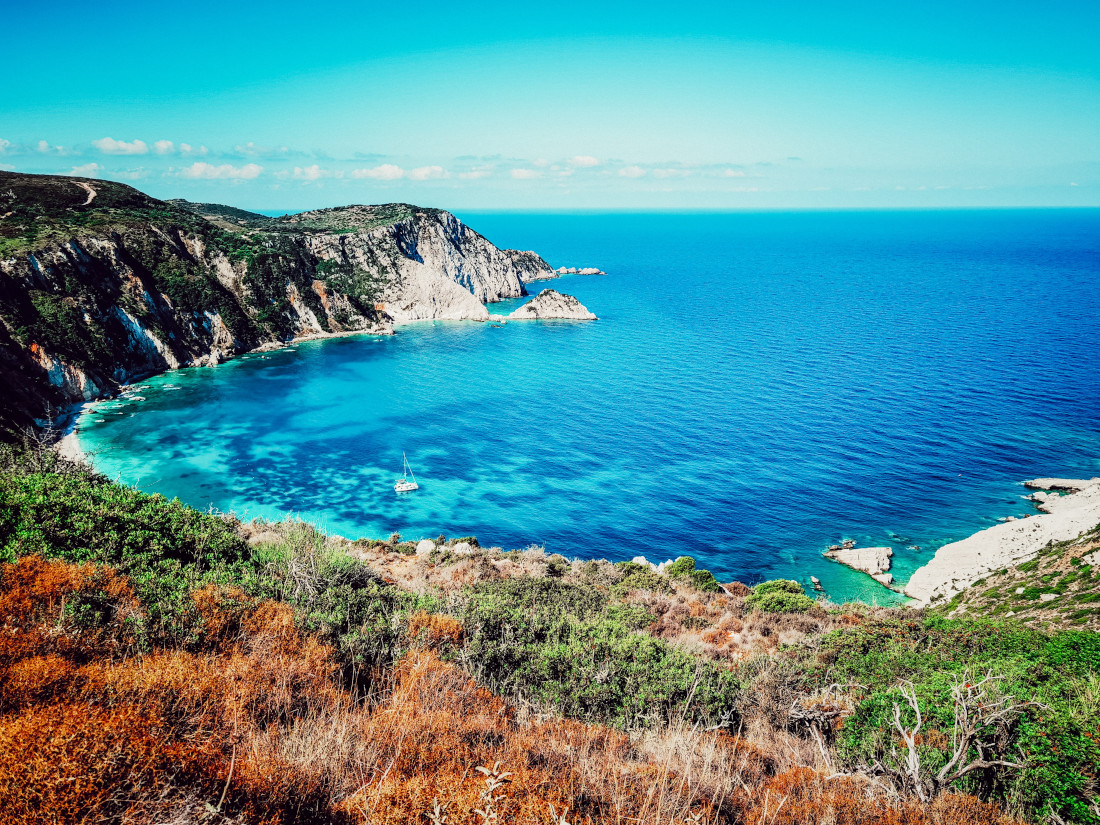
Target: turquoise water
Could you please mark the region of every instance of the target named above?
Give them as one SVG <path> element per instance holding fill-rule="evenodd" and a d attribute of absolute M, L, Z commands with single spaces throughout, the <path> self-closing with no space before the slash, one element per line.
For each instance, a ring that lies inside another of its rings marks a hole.
<path fill-rule="evenodd" d="M 891 600 L 889 591 L 819 556 L 824 546 L 844 538 L 896 548 L 895 573 L 902 581 L 942 544 L 989 526 L 999 517 L 1028 512 L 1019 481 L 1036 476 L 1100 475 L 1100 210 L 1075 211 L 877 212 L 633 215 L 463 215 L 498 245 L 539 250 L 555 265 L 599 265 L 609 276 L 570 276 L 541 285 L 572 293 L 600 317 L 598 322 L 427 323 L 405 326 L 392 338 L 357 337 L 305 343 L 209 369 L 182 370 L 144 382 L 139 399 L 98 404 L 79 421 L 80 442 L 107 475 L 202 507 L 276 519 L 293 513 L 347 537 L 470 535 L 510 549 L 538 544 L 569 556 L 663 560 L 689 553 L 724 580 L 819 576 L 832 597 Z M 406 451 L 421 491 L 399 496 L 391 490 Z"/>

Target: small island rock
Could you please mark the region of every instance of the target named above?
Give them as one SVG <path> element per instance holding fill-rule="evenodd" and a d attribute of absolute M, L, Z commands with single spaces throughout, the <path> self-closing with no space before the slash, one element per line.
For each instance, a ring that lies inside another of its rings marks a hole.
<path fill-rule="evenodd" d="M 852 547 L 843 547 L 839 549 L 831 549 L 825 552 L 826 557 L 859 571 L 867 573 L 883 584 L 888 584 L 892 582 L 892 576 L 885 582 L 885 575 L 880 578 L 881 574 L 886 574 L 891 566 L 892 548 L 888 547 L 856 548 Z"/>
<path fill-rule="evenodd" d="M 555 319 L 580 320 L 597 320 L 596 316 L 585 307 L 573 296 L 561 293 L 551 289 L 545 289 L 534 298 L 510 314 L 507 319 L 514 320 Z"/>

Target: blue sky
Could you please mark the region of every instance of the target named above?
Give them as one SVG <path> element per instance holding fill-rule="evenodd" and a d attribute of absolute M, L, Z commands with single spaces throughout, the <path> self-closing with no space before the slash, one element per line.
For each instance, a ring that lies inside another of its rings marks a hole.
<path fill-rule="evenodd" d="M 27 172 L 73 173 L 126 181 L 156 196 L 210 200 L 269 210 L 402 200 L 454 209 L 714 208 L 1100 205 L 1100 2 L 754 3 L 434 3 L 217 4 L 200 1 L 187 4 L 18 4 L 3 11 L 6 81 L 0 88 L 0 167 Z"/>

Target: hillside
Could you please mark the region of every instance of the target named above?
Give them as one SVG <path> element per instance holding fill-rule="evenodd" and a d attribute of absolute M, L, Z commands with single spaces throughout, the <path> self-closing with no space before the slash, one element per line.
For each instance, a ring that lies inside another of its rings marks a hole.
<path fill-rule="evenodd" d="M 540 549 L 481 548 L 473 537 L 411 541 L 327 537 L 302 522 L 242 524 L 120 486 L 30 444 L 0 457 L 0 793 L 7 821 L 282 823 L 692 823 L 817 825 L 1098 822 L 1100 636 L 1090 631 L 1045 629 L 1018 620 L 815 602 L 795 582 L 721 585 L 686 556 L 661 573 L 641 564 L 569 560 Z"/>
<path fill-rule="evenodd" d="M 1004 568 L 972 584 L 968 589 L 956 595 L 945 609 L 953 615 L 969 614 L 1017 617 L 1037 626 L 1055 628 L 1074 627 L 1100 631 L 1100 525 L 1077 539 L 1048 545 L 1034 558 L 1015 566 Z"/>
<path fill-rule="evenodd" d="M 156 200 L 126 185 L 106 181 L 0 172 L 0 377 L 6 390 L 0 398 L 0 432 L 48 418 L 70 403 L 111 394 L 122 383 L 173 368 L 217 363 L 245 351 L 306 336 L 360 332 L 390 333 L 395 322 L 432 318 L 487 319 L 484 303 L 526 294 L 525 282 L 553 274 L 546 262 L 533 253 L 501 250 L 447 212 L 404 204 L 327 209 L 274 219 L 222 205 Z"/>

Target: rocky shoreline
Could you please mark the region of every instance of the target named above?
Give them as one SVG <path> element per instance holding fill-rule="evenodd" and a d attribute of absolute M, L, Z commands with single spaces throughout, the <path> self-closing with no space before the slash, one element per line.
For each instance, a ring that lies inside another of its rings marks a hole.
<path fill-rule="evenodd" d="M 869 576 L 880 584 L 913 600 L 911 606 L 922 607 L 945 601 L 991 573 L 1029 561 L 1043 549 L 1055 543 L 1074 539 L 1100 525 L 1100 477 L 1084 480 L 1052 478 L 1033 479 L 1023 483 L 1026 488 L 1037 491 L 1025 497 L 1039 510 L 1038 514 L 1000 519 L 998 524 L 940 548 L 931 561 L 916 570 L 905 585 L 899 587 L 890 571 L 894 552 L 891 547 L 857 548 L 851 539 L 829 547 L 822 555 L 826 558 Z M 811 575 L 815 589 L 820 589 L 818 580 Z"/>
<path fill-rule="evenodd" d="M 1025 486 L 1038 491 L 1027 497 L 1036 504 L 1040 514 L 997 524 L 960 541 L 945 545 L 939 549 L 932 560 L 915 572 L 904 588 L 904 593 L 914 600 L 916 606 L 925 606 L 946 600 L 988 574 L 1033 559 L 1045 546 L 1073 539 L 1100 524 L 1100 477 L 1085 480 L 1047 479 L 1025 481 Z"/>
<path fill-rule="evenodd" d="M 219 364 L 246 353 L 277 349 L 300 341 L 356 334 L 391 335 L 399 324 L 426 320 L 491 320 L 488 304 L 528 295 L 525 284 L 561 276 L 535 252 L 499 248 L 447 211 L 404 204 L 361 205 L 311 211 L 274 218 L 218 205 L 157 200 L 121 183 L 0 171 L 7 211 L 0 210 L 3 250 L 0 260 L 0 380 L 8 389 L 0 398 L 0 435 L 50 425 L 60 411 L 85 401 L 113 397 L 127 384 L 178 368 Z M 594 319 L 573 297 L 548 297 L 520 308 L 514 318 Z"/>

